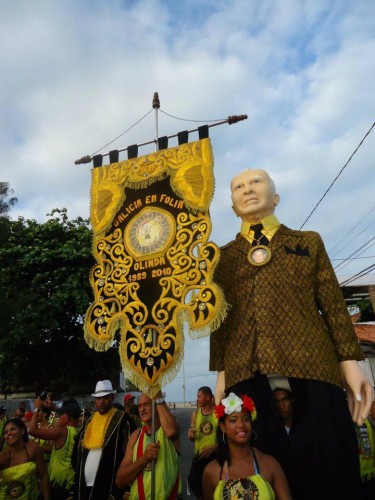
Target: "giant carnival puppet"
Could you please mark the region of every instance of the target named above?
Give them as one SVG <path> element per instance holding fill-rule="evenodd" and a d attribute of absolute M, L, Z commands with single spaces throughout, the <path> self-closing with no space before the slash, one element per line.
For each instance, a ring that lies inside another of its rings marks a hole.
<path fill-rule="evenodd" d="M 224 292 L 228 307 L 227 318 L 210 337 L 210 370 L 217 371 L 216 401 L 220 401 L 225 393 L 250 394 L 257 406 L 258 418 L 254 424 L 257 439 L 255 445 L 275 455 L 284 467 L 292 489 L 293 498 L 335 499 L 358 498 L 357 489 L 359 485 L 358 450 L 352 420 L 359 422 L 366 416 L 371 402 L 372 390 L 357 362 L 363 358 L 335 275 L 319 234 L 315 232 L 292 230 L 281 224 L 273 213 L 280 200 L 274 184 L 267 172 L 260 170 L 244 170 L 231 181 L 231 193 L 234 213 L 242 220 L 241 229 L 235 240 L 222 247 L 220 259 L 214 278 Z M 293 395 L 294 426 L 287 435 L 282 425 L 273 394 L 276 388 L 290 389 Z"/>

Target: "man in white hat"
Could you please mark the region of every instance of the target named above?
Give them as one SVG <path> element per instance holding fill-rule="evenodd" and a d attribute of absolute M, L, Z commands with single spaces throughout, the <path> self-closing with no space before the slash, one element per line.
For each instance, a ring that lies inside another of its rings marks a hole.
<path fill-rule="evenodd" d="M 108 379 L 97 382 L 95 391 L 92 395 L 95 401 L 96 413 L 88 420 L 77 441 L 75 462 L 76 476 L 74 498 L 78 500 L 105 500 L 109 498 L 122 499 L 124 493 L 116 487 L 115 480 L 117 470 L 123 458 L 130 433 L 136 428 L 127 415 L 113 406 L 116 391 L 112 388 L 112 384 Z"/>

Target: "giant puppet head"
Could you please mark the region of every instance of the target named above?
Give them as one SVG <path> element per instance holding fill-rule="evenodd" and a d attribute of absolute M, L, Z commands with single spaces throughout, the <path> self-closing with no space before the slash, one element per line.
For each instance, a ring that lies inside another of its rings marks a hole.
<path fill-rule="evenodd" d="M 235 176 L 231 182 L 231 194 L 233 206 L 232 207 L 236 215 L 246 222 L 255 223 L 267 216 L 272 215 L 280 200 L 279 196 L 275 190 L 275 184 L 267 172 L 263 170 L 253 169 L 255 170 L 247 169 Z"/>

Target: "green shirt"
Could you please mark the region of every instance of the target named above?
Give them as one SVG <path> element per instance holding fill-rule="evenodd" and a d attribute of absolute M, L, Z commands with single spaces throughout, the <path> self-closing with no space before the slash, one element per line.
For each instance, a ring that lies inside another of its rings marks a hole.
<path fill-rule="evenodd" d="M 75 438 L 80 431 L 80 427 L 67 426 L 67 436 L 64 444 L 60 449 L 53 448 L 48 468 L 48 471 L 52 487 L 55 485 L 62 487 L 69 491 L 74 481 L 75 472 L 71 463 L 71 459 L 74 446 Z"/>
<path fill-rule="evenodd" d="M 216 416 L 213 412 L 207 415 L 204 415 L 201 408 L 198 408 L 195 417 L 194 425 L 196 430 L 194 445 L 194 456 L 200 455 L 204 449 L 217 443 L 216 430 L 217 432 L 218 421 Z"/>
<path fill-rule="evenodd" d="M 179 480 L 179 491 L 181 491 L 181 482 L 179 479 L 179 471 L 180 457 L 176 450 L 172 441 L 167 439 L 161 427 L 155 433 L 155 442 L 159 442 L 160 446 L 157 460 L 155 464 L 155 500 L 167 500 L 176 484 L 176 481 Z M 140 474 L 143 481 L 143 485 L 146 499 L 151 499 L 151 463 L 149 463 Z M 140 496 L 138 493 L 138 478 L 133 481 L 131 487 L 130 500 L 138 500 Z M 143 444 L 142 451 L 144 452 L 147 447 L 152 441 L 152 436 L 145 433 L 143 437 Z M 133 449 L 133 462 L 137 461 L 137 456 L 138 448 L 140 444 L 141 431 Z"/>

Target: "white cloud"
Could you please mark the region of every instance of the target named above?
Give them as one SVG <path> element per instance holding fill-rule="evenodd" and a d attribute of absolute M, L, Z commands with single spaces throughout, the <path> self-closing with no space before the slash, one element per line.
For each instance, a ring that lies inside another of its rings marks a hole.
<path fill-rule="evenodd" d="M 162 109 L 176 116 L 199 119 L 221 118 L 233 114 L 248 114 L 250 119 L 237 125 L 216 127 L 211 132 L 215 160 L 216 190 L 211 210 L 213 221 L 213 239 L 222 245 L 234 236 L 239 222 L 231 211 L 228 184 L 236 172 L 251 166 L 268 169 L 275 179 L 282 200 L 278 210 L 279 218 L 291 227 L 299 227 L 347 160 L 374 120 L 374 95 L 372 87 L 374 68 L 375 28 L 373 24 L 375 5 L 372 1 L 294 0 L 167 1 L 157 0 L 122 1 L 118 0 L 17 1 L 3 0 L 0 4 L 0 56 L 2 63 L 2 78 L 0 82 L 0 145 L 2 153 L 2 180 L 9 181 L 20 201 L 12 211 L 13 216 L 22 215 L 42 220 L 52 208 L 66 206 L 71 217 L 89 215 L 90 165 L 74 166 L 74 160 L 95 151 L 125 130 L 151 108 L 153 92 L 159 91 Z M 373 207 L 373 163 L 375 136 L 373 132 L 304 228 L 320 231 L 329 249 Z M 153 113 L 106 150 L 152 139 L 154 134 Z M 159 112 L 159 135 L 171 134 L 197 125 L 176 121 Z M 193 353 L 189 367 L 207 344 L 189 341 L 187 357 Z M 371 228 L 344 250 L 343 258 L 370 238 Z M 347 275 L 369 265 L 366 259 L 344 269 Z"/>

